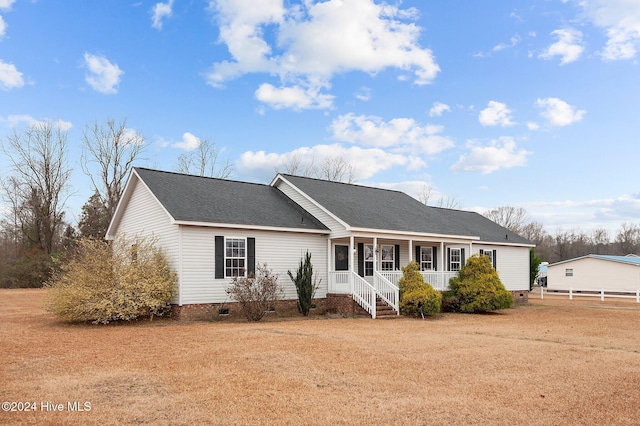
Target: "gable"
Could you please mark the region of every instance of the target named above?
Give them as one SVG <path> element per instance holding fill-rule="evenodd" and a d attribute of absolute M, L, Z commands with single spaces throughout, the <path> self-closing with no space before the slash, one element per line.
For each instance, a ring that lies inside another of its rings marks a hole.
<path fill-rule="evenodd" d="M 281 175 L 289 182 L 316 202 L 352 228 L 370 229 L 430 234 L 461 236 L 479 239 L 484 242 L 526 245 L 533 245 L 530 241 L 503 227 L 475 212 L 427 206 L 406 194 L 399 191 L 322 180 L 290 175 Z"/>
<path fill-rule="evenodd" d="M 265 185 L 165 172 L 135 167 L 134 171 L 140 178 L 176 223 L 193 224 L 218 224 L 257 227 L 269 227 L 295 229 L 301 231 L 320 232 L 329 231 L 318 220 L 275 188 Z"/>

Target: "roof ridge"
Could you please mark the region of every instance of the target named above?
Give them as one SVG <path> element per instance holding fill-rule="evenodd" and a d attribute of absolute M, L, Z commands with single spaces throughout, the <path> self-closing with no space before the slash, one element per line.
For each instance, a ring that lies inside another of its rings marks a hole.
<path fill-rule="evenodd" d="M 220 181 L 235 183 L 239 183 L 252 185 L 265 186 L 271 186 L 263 183 L 255 182 L 249 182 L 240 180 L 223 178 L 214 177 L 208 176 L 202 176 L 191 174 L 179 172 L 154 169 L 144 167 L 135 166 L 133 169 L 150 171 L 153 172 L 168 174 L 179 176 L 200 178 L 205 179 Z"/>
<path fill-rule="evenodd" d="M 351 183 L 339 181 L 333 181 L 328 179 L 324 179 L 305 176 L 283 173 L 277 173 L 282 176 L 286 176 L 305 179 L 310 180 L 324 182 L 334 184 L 338 184 L 351 186 L 370 189 L 400 193 L 402 194 L 409 195 L 404 192 L 399 190 L 379 187 L 365 184 L 355 183 Z"/>

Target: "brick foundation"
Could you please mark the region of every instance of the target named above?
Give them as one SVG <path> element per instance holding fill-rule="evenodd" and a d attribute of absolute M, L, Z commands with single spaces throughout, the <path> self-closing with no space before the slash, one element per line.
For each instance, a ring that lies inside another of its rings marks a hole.
<path fill-rule="evenodd" d="M 520 291 L 511 291 L 511 293 L 513 297 L 513 302 L 512 307 L 514 307 L 528 304 L 528 299 L 529 291 L 527 290 L 522 290 Z"/>
<path fill-rule="evenodd" d="M 176 305 L 172 305 L 172 318 L 184 321 L 213 321 L 236 320 L 244 320 L 245 318 L 242 312 L 239 303 L 192 304 L 180 306 Z M 301 316 L 297 309 L 297 300 L 283 300 L 275 302 L 273 311 L 269 311 L 262 320 L 274 317 L 278 318 L 287 317 Z M 316 307 L 311 309 L 309 316 L 325 315 L 326 311 L 326 299 L 314 299 L 314 303 Z"/>

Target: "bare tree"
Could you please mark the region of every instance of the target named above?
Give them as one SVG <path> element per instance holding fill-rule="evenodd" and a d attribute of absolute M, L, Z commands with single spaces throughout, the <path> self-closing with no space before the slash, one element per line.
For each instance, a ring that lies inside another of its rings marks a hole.
<path fill-rule="evenodd" d="M 356 169 L 353 165 L 342 157 L 336 156 L 330 156 L 326 157 L 318 164 L 314 156 L 307 162 L 297 153 L 288 158 L 279 168 L 275 168 L 277 173 L 284 173 L 307 177 L 312 177 L 337 182 L 353 183 L 355 181 Z"/>
<path fill-rule="evenodd" d="M 522 233 L 523 228 L 528 221 L 528 215 L 525 209 L 508 206 L 502 206 L 486 212 L 485 211 L 484 216 L 504 227 L 518 234 Z"/>
<path fill-rule="evenodd" d="M 53 252 L 56 238 L 63 223 L 64 211 L 68 195 L 68 187 L 71 171 L 67 164 L 67 155 L 68 133 L 50 120 L 30 125 L 28 129 L 21 133 L 14 129 L 13 134 L 7 138 L 8 147 L 4 150 L 10 161 L 12 175 L 2 181 L 3 196 L 10 204 L 13 210 L 14 219 L 30 242 L 38 246 L 48 255 Z"/>
<path fill-rule="evenodd" d="M 224 163 L 218 163 L 219 151 L 214 143 L 212 143 L 207 139 L 203 139 L 195 150 L 182 154 L 178 158 L 178 163 L 175 170 L 181 173 L 212 177 L 224 179 L 230 176 L 233 170 L 232 166 L 227 159 Z"/>
<path fill-rule="evenodd" d="M 117 121 L 109 117 L 104 124 L 96 122 L 86 126 L 83 138 L 84 145 L 81 161 L 83 171 L 90 178 L 92 187 L 99 195 L 100 199 L 107 211 L 109 220 L 111 219 L 122 194 L 128 174 L 135 160 L 139 158 L 145 146 L 144 138 L 136 132 L 126 127 L 127 118 Z M 93 162 L 99 170 L 94 174 L 89 166 Z"/>
<path fill-rule="evenodd" d="M 434 200 L 434 193 L 435 191 L 433 187 L 430 183 L 426 183 L 422 186 L 421 191 L 418 195 L 418 200 L 422 203 L 426 205 L 444 208 L 453 209 L 459 209 L 461 206 L 459 201 L 456 196 L 442 196 Z"/>
<path fill-rule="evenodd" d="M 633 224 L 633 223 L 623 222 L 616 236 L 616 241 L 617 251 L 620 255 L 635 254 L 640 254 L 640 227 Z"/>
<path fill-rule="evenodd" d="M 355 179 L 355 167 L 342 157 L 334 156 L 328 156 L 319 165 L 316 171 L 317 178 L 325 179 L 331 181 L 338 182 L 353 183 Z"/>
<path fill-rule="evenodd" d="M 276 173 L 284 173 L 294 175 L 307 177 L 311 177 L 315 176 L 315 158 L 311 158 L 311 161 L 307 164 L 305 164 L 300 154 L 296 153 L 287 158 L 283 163 L 280 168 L 276 168 Z"/>
<path fill-rule="evenodd" d="M 610 238 L 609 233 L 606 229 L 602 228 L 597 228 L 592 231 L 590 239 L 590 243 L 593 249 L 593 254 L 609 254 L 607 253 L 610 243 Z"/>

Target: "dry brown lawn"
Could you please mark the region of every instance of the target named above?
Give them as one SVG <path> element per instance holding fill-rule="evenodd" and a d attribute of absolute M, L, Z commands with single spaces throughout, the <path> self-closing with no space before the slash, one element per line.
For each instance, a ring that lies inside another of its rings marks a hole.
<path fill-rule="evenodd" d="M 142 424 L 165 425 L 225 424 L 327 425 L 382 424 L 481 424 L 514 425 L 640 424 L 640 306 L 632 301 L 569 300 L 551 296 L 542 301 L 531 296 L 530 305 L 488 315 L 443 314 L 438 319 L 420 320 L 399 318 L 394 320 L 301 318 L 254 323 L 238 322 L 180 322 L 169 320 L 103 326 L 62 324 L 44 310 L 44 290 L 0 290 L 0 351 L 0 401 L 35 402 L 36 412 L 0 412 L 0 424 Z M 90 411 L 69 412 L 67 403 L 90 402 Z M 46 411 L 46 403 L 63 404 L 63 412 Z"/>

